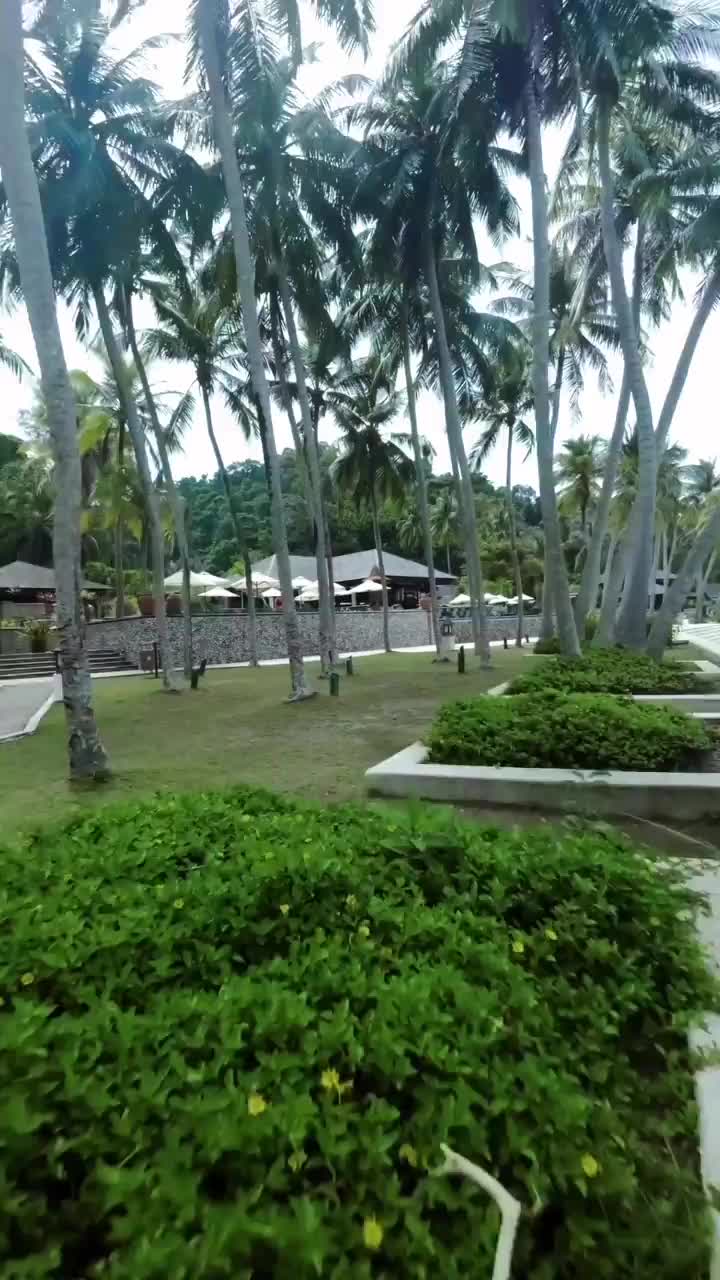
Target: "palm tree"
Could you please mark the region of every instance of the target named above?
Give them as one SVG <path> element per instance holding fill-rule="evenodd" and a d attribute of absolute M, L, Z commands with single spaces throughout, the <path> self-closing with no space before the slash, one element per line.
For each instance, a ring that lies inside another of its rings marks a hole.
<path fill-rule="evenodd" d="M 495 134 L 491 103 L 483 103 L 483 136 L 471 147 L 462 145 L 462 137 L 449 135 L 445 76 L 438 71 L 433 75 L 405 75 L 385 93 L 377 92 L 354 116 L 365 128 L 364 160 L 367 172 L 358 189 L 357 206 L 360 216 L 378 220 L 385 243 L 400 245 L 402 278 L 415 279 L 420 274 L 426 283 L 432 319 L 450 452 L 463 522 L 465 549 L 473 608 L 474 647 L 486 663 L 490 658 L 471 471 L 465 449 L 446 310 L 443 298 L 447 259 L 459 252 L 476 279 L 480 273 L 472 217 L 473 211 L 482 216 L 493 234 L 515 229 L 515 208 L 498 169 L 509 160 L 485 140 Z"/>
<path fill-rule="evenodd" d="M 389 605 L 379 515 L 380 504 L 389 500 L 398 500 L 406 494 L 413 478 L 413 464 L 398 443 L 405 437 L 384 438 L 381 428 L 398 414 L 399 398 L 389 387 L 382 364 L 370 361 L 358 368 L 355 377 L 356 390 L 353 403 L 340 410 L 336 405 L 335 413 L 341 432 L 341 452 L 334 466 L 334 476 L 339 488 L 367 505 L 371 514 L 377 559 L 382 586 L 384 647 L 387 653 L 391 652 L 389 621 Z"/>
<path fill-rule="evenodd" d="M 588 517 L 595 507 L 599 496 L 605 461 L 606 442 L 600 435 L 582 435 L 564 441 L 556 460 L 556 480 L 560 497 L 560 509 L 564 515 L 579 515 L 582 543 L 587 544 L 588 528 Z"/>
<path fill-rule="evenodd" d="M 528 384 L 528 372 L 525 352 L 520 347 L 508 351 L 504 363 L 496 372 L 494 382 L 481 409 L 481 414 L 486 425 L 471 455 L 471 463 L 479 469 L 487 456 L 497 445 L 504 432 L 506 436 L 506 465 L 505 500 L 516 593 L 518 601 L 516 646 L 522 647 L 524 626 L 523 607 L 523 585 L 512 483 L 512 457 L 515 444 L 523 445 L 528 455 L 534 446 L 534 432 L 521 415 L 532 409 L 532 398 Z"/>
<path fill-rule="evenodd" d="M 218 292 L 203 292 L 200 280 L 191 280 L 181 290 L 166 286 L 153 289 L 153 298 L 159 324 L 145 331 L 144 345 L 148 354 L 173 362 L 191 365 L 202 401 L 206 427 L 224 489 L 229 513 L 243 562 L 246 582 L 252 581 L 250 549 L 214 427 L 211 398 L 219 390 L 237 414 L 246 432 L 250 429 L 248 413 L 240 401 L 238 382 L 238 366 L 242 356 L 240 331 L 236 320 L 225 308 Z M 255 602 L 252 590 L 247 591 L 250 665 L 257 665 L 257 650 Z"/>
<path fill-rule="evenodd" d="M 451 550 L 457 546 L 459 540 L 460 520 L 457 502 L 457 493 L 452 484 L 447 483 L 441 486 L 436 486 L 436 495 L 430 509 L 430 522 L 433 539 L 445 548 L 446 564 L 448 575 L 452 575 Z"/>
<path fill-rule="evenodd" d="M 20 0 L 9 0 L 0 7 L 0 108 L 4 125 L 0 133 L 0 168 L 12 220 L 20 279 L 34 339 L 45 400 L 49 408 L 54 455 L 56 493 L 53 544 L 58 623 L 62 661 L 63 698 L 68 726 L 70 773 L 72 779 L 107 778 L 110 768 L 95 722 L 84 642 L 83 618 L 80 600 L 80 461 L 73 396 L 60 337 L 40 196 L 25 124 L 24 55 Z"/>
<path fill-rule="evenodd" d="M 220 156 L 229 209 L 235 255 L 236 277 L 243 317 L 249 370 L 268 452 L 272 493 L 272 513 L 274 542 L 281 588 L 292 686 L 291 700 L 300 701 L 310 696 L 305 681 L 301 636 L 295 607 L 283 504 L 280 472 L 273 428 L 271 404 L 265 372 L 255 293 L 255 271 L 249 236 L 245 198 L 233 134 L 232 107 L 228 94 L 226 74 L 229 54 L 228 42 L 231 26 L 227 0 L 196 0 L 195 11 L 202 66 L 211 109 L 215 140 Z"/>

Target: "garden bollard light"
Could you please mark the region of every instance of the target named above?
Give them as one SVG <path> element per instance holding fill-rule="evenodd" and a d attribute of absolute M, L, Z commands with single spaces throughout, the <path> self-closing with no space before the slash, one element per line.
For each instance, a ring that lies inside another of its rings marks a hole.
<path fill-rule="evenodd" d="M 340 682 L 340 675 L 336 672 L 331 672 L 330 677 L 330 694 L 335 697 L 339 696 Z"/>
<path fill-rule="evenodd" d="M 508 638 L 506 634 L 503 638 L 503 646 L 506 651 L 508 648 Z"/>
<path fill-rule="evenodd" d="M 457 669 L 459 674 L 465 674 L 465 650 L 463 645 L 461 645 L 458 650 L 457 659 Z"/>
<path fill-rule="evenodd" d="M 346 673 L 349 677 L 354 675 L 353 663 L 353 659 L 350 655 L 346 660 Z"/>

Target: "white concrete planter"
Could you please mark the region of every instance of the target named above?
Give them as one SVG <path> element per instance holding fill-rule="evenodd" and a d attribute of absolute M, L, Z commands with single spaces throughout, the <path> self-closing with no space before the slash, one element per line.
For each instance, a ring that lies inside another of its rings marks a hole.
<path fill-rule="evenodd" d="M 709 816 L 720 816 L 720 774 L 706 773 L 601 771 L 539 768 L 501 768 L 426 763 L 428 750 L 422 742 L 417 742 L 368 770 L 365 776 L 368 790 L 379 795 L 430 800 L 490 807 L 510 807 L 578 814 L 620 815 L 693 821 Z"/>

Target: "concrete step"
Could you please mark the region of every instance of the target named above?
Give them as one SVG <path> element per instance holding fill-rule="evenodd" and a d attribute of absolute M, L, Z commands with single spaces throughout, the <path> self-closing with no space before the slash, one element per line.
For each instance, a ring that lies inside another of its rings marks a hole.
<path fill-rule="evenodd" d="M 0 655 L 0 680 L 6 680 L 52 676 L 55 672 L 55 657 L 53 653 L 37 654 L 26 654 Z M 91 673 L 107 673 L 115 671 L 124 671 L 137 669 L 118 651 L 108 649 L 88 652 L 88 662 Z"/>

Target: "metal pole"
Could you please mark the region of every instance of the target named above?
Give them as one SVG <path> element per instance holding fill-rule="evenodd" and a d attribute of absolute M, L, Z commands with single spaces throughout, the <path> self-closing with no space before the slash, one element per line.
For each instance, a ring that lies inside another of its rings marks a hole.
<path fill-rule="evenodd" d="M 153 652 L 154 674 L 155 679 L 159 677 L 159 655 L 158 642 L 153 640 Z"/>

